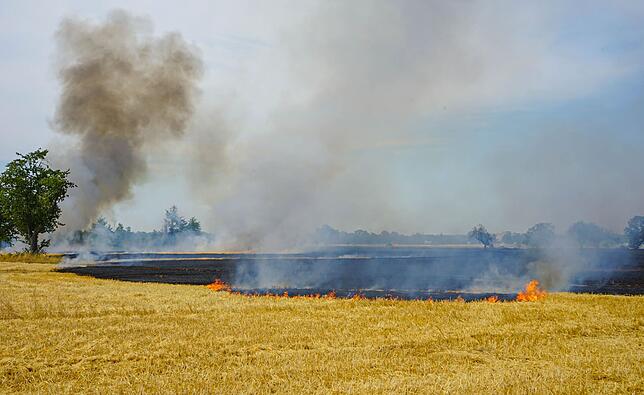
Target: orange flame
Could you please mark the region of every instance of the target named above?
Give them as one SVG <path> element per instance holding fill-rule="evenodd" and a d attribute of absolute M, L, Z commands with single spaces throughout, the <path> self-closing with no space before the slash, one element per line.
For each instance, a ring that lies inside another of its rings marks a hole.
<path fill-rule="evenodd" d="M 485 300 L 486 301 L 489 303 L 497 303 L 499 300 L 498 296 L 494 295 L 490 295 L 492 296 L 488 296 Z"/>
<path fill-rule="evenodd" d="M 219 279 L 215 279 L 213 283 L 209 284 L 207 287 L 213 291 L 217 292 L 220 291 L 231 291 L 231 289 L 230 285 Z"/>
<path fill-rule="evenodd" d="M 356 292 L 351 299 L 354 300 L 361 300 L 366 299 L 366 296 L 365 296 L 358 292 Z"/>
<path fill-rule="evenodd" d="M 522 301 L 536 301 L 540 300 L 545 299 L 547 293 L 539 287 L 539 280 L 532 280 L 525 286 L 525 290 L 521 291 L 517 294 L 516 300 L 521 302 Z"/>
<path fill-rule="evenodd" d="M 336 294 L 334 290 L 332 290 L 328 292 L 325 296 L 326 298 L 330 299 L 334 299 L 336 298 Z"/>

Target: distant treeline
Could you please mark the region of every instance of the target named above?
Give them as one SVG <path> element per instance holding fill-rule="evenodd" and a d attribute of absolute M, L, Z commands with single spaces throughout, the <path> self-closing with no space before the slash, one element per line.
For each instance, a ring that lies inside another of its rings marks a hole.
<path fill-rule="evenodd" d="M 112 250 L 154 250 L 180 247 L 193 248 L 198 244 L 206 244 L 212 240 L 212 236 L 202 231 L 200 222 L 194 217 L 187 219 L 180 215 L 176 206 L 173 206 L 165 212 L 162 229 L 149 232 L 134 231 L 120 223 L 113 225 L 109 224 L 105 218 L 100 218 L 86 230 L 77 230 L 66 240 L 60 244 L 65 244 L 74 249 L 82 247 L 103 251 Z"/>
<path fill-rule="evenodd" d="M 627 245 L 632 248 L 638 248 L 637 239 L 633 241 L 635 235 L 642 233 L 644 217 L 633 217 L 622 235 L 605 229 L 595 224 L 580 221 L 570 226 L 565 232 L 560 234 L 556 233 L 554 225 L 547 223 L 540 223 L 533 226 L 522 233 L 507 231 L 496 234 L 488 233 L 481 224 L 468 234 L 422 234 L 418 233 L 409 235 L 385 231 L 374 233 L 363 230 L 357 230 L 353 232 L 347 232 L 335 229 L 327 225 L 318 228 L 313 235 L 314 242 L 320 244 L 366 244 L 449 245 L 476 244 L 480 242 L 487 246 L 495 244 L 517 247 L 542 247 L 552 245 L 558 242 L 567 243 L 574 243 L 581 247 L 602 247 L 607 248 Z"/>
<path fill-rule="evenodd" d="M 558 242 L 578 244 L 579 247 L 603 247 L 608 248 L 623 245 L 627 239 L 625 235 L 612 232 L 593 223 L 589 223 L 580 221 L 575 223 L 569 227 L 565 233 L 561 234 L 556 234 L 554 225 L 547 223 L 540 223 L 530 227 L 525 233 L 507 231 L 494 236 L 494 241 L 498 241 L 502 244 L 509 245 L 535 247 L 542 247 L 554 244 Z"/>
<path fill-rule="evenodd" d="M 60 204 L 68 195 L 68 190 L 77 186 L 68 180 L 70 172 L 50 168 L 47 159 L 48 151 L 40 149 L 25 155 L 18 154 L 18 158 L 7 164 L 5 169 L 0 175 L 0 250 L 11 247 L 17 242 L 24 244 L 26 252 L 37 253 L 44 251 L 53 242 L 50 238 L 61 224 L 59 220 L 62 210 Z M 539 223 L 529 228 L 525 233 L 505 232 L 495 234 L 490 232 L 481 224 L 475 226 L 467 235 L 421 234 L 406 235 L 395 232 L 383 231 L 377 234 L 360 229 L 350 233 L 324 225 L 312 233 L 308 239 L 309 244 L 326 245 L 351 244 L 381 244 L 450 245 L 480 243 L 488 249 L 499 243 L 511 246 L 545 247 L 575 243 L 580 247 L 607 247 L 626 246 L 632 249 L 639 249 L 644 243 L 644 216 L 634 216 L 627 223 L 623 234 L 617 234 L 592 223 L 578 222 L 569 227 L 565 233 L 556 233 L 554 225 L 547 223 Z M 162 229 L 149 232 L 136 232 L 120 223 L 111 226 L 104 218 L 100 218 L 87 229 L 65 234 L 54 241 L 56 249 L 129 250 L 194 249 L 207 248 L 213 244 L 214 236 L 203 232 L 199 221 L 194 217 L 187 219 L 179 215 L 178 208 L 174 206 L 165 211 Z"/>
<path fill-rule="evenodd" d="M 373 233 L 363 230 L 357 230 L 351 233 L 335 229 L 328 225 L 324 225 L 316 230 L 313 236 L 314 242 L 320 244 L 424 244 L 441 244 L 445 245 L 466 244 L 471 242 L 467 235 L 423 234 L 418 233 L 411 235 L 406 235 L 395 232 L 383 231 L 379 233 Z"/>
<path fill-rule="evenodd" d="M 486 247 L 500 246 L 537 248 L 553 246 L 576 246 L 584 248 L 610 248 L 624 246 L 637 249 L 644 241 L 644 217 L 638 216 L 630 220 L 623 234 L 612 232 L 592 223 L 578 222 L 570 226 L 565 232 L 556 233 L 554 225 L 547 223 L 539 223 L 522 232 L 507 231 L 494 234 L 487 231 L 483 225 L 478 225 L 468 234 L 417 234 L 407 235 L 396 232 L 385 231 L 374 233 L 363 230 L 348 232 L 336 229 L 328 225 L 324 225 L 313 232 L 308 239 L 311 245 L 447 245 L 482 244 Z M 110 225 L 103 217 L 96 221 L 89 229 L 75 232 L 65 242 L 70 249 L 77 249 L 83 247 L 95 250 L 138 250 L 187 249 L 206 248 L 214 243 L 215 235 L 203 232 L 199 221 L 194 217 L 187 219 L 179 215 L 178 208 L 174 206 L 165 211 L 162 229 L 149 232 L 135 231 L 121 224 Z"/>

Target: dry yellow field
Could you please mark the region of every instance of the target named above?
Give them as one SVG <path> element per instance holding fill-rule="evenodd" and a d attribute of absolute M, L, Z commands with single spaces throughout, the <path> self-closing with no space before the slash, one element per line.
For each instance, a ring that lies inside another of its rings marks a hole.
<path fill-rule="evenodd" d="M 0 393 L 21 392 L 56 393 L 96 392 L 227 393 L 552 393 L 644 393 L 644 297 L 630 297 L 552 294 L 543 302 L 524 303 L 444 302 L 254 298 L 213 292 L 205 287 L 117 282 L 52 272 L 52 264 L 0 263 Z"/>

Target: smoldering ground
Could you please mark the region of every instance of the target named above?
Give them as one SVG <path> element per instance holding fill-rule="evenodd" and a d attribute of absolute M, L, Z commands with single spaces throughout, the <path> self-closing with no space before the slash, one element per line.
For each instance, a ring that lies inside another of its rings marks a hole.
<path fill-rule="evenodd" d="M 449 293 L 453 299 L 463 292 L 475 298 L 490 293 L 513 295 L 531 279 L 538 278 L 547 289 L 616 294 L 642 294 L 644 290 L 644 255 L 634 251 L 616 249 L 608 250 L 587 250 L 578 256 L 584 261 L 584 270 L 575 273 L 566 284 L 544 275 L 543 262 L 556 266 L 556 261 L 545 261 L 541 252 L 515 249 L 475 249 L 399 247 L 395 248 L 346 246 L 327 248 L 306 253 L 292 254 L 206 253 L 131 253 L 105 254 L 89 265 L 66 265 L 65 271 L 119 280 L 209 285 L 214 279 L 220 279 L 242 292 L 294 292 L 298 294 L 325 293 L 335 289 L 344 296 L 364 291 L 373 297 L 386 296 L 390 290 L 399 298 L 433 297 L 432 293 Z M 558 271 L 567 269 L 559 266 Z"/>
<path fill-rule="evenodd" d="M 545 248 L 533 249 L 510 249 L 414 248 L 400 246 L 395 248 L 359 247 L 345 247 L 345 251 L 354 255 L 334 254 L 343 248 L 325 249 L 299 256 L 265 260 L 246 260 L 236 266 L 232 284 L 238 288 L 257 289 L 273 288 L 360 289 L 385 290 L 389 289 L 414 291 L 425 290 L 462 290 L 473 293 L 494 292 L 508 293 L 519 291 L 530 279 L 538 279 L 546 289 L 555 291 L 582 290 L 586 284 L 592 284 L 591 291 L 601 288 L 614 281 L 618 284 L 625 281 L 620 277 L 632 270 L 632 279 L 636 289 L 631 292 L 642 293 L 643 268 L 642 255 L 619 249 L 612 250 L 590 249 L 581 250 L 563 241 Z M 621 292 L 629 293 L 627 286 Z M 606 292 L 613 292 L 608 285 Z"/>

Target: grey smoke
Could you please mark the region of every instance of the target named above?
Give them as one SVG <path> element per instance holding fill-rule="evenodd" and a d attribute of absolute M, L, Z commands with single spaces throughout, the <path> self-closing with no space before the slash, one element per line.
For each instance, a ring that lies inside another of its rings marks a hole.
<path fill-rule="evenodd" d="M 544 168 L 543 192 L 558 187 L 550 178 L 565 173 L 540 164 L 543 155 L 530 144 L 508 154 L 492 151 L 493 158 L 509 158 L 501 163 L 460 157 L 459 142 L 470 140 L 475 131 L 453 133 L 441 123 L 441 117 L 471 116 L 471 130 L 478 129 L 476 112 L 493 111 L 510 103 L 528 107 L 540 99 L 554 101 L 574 97 L 597 88 L 628 68 L 570 53 L 556 43 L 569 9 L 552 4 L 536 5 L 471 2 L 357 1 L 316 3 L 309 15 L 289 20 L 279 38 L 268 45 L 257 88 L 248 80 L 231 79 L 226 89 L 207 92 L 213 102 L 192 117 L 200 64 L 196 51 L 176 34 L 152 37 L 150 22 L 117 11 L 101 24 L 66 19 L 58 33 L 60 74 L 64 89 L 56 121 L 57 128 L 76 139 L 78 147 L 64 152 L 79 186 L 64 213 L 70 228 L 79 228 L 132 194 L 132 187 L 145 180 L 149 152 L 159 155 L 157 141 L 182 141 L 163 153 L 170 162 L 183 158 L 174 175 L 192 181 L 190 195 L 210 208 L 210 218 L 203 218 L 205 229 L 216 234 L 220 248 L 282 249 L 303 243 L 312 229 L 325 223 L 344 229 L 393 230 L 404 232 L 460 232 L 480 221 L 495 231 L 514 226 L 516 231 L 556 215 L 538 216 L 549 206 L 564 207 L 579 218 L 591 210 L 567 209 L 579 200 L 570 198 L 568 176 L 561 180 L 561 198 L 554 202 L 534 197 L 532 177 L 526 177 L 516 159 L 535 158 L 533 167 Z M 393 147 L 417 147 L 423 144 L 437 148 L 419 163 L 427 167 L 417 179 L 401 177 Z M 592 192 L 599 204 L 617 182 L 588 187 L 596 172 L 581 165 L 578 190 Z M 602 221 L 628 210 L 637 205 L 635 193 L 625 205 L 622 199 L 603 215 L 588 219 Z M 269 95 L 269 105 L 259 109 L 266 119 L 230 115 L 244 112 Z M 149 98 L 179 86 L 179 99 L 157 103 Z M 284 82 L 275 92 L 260 91 L 269 79 Z M 383 146 L 393 154 L 386 158 L 369 154 Z M 146 83 L 163 74 L 161 86 Z M 567 155 L 577 146 L 571 144 L 561 150 Z M 181 62 L 154 61 L 177 57 Z M 476 205 L 467 196 L 480 195 Z M 422 197 L 408 191 L 424 191 Z"/>
<path fill-rule="evenodd" d="M 509 103 L 544 98 L 555 100 L 573 96 L 600 85 L 611 74 L 590 59 L 573 58 L 554 45 L 562 11 L 555 6 L 493 5 L 488 2 L 380 1 L 318 2 L 312 14 L 284 30 L 280 47 L 274 48 L 276 68 L 266 70 L 265 75 L 285 75 L 291 90 L 281 100 L 260 131 L 226 141 L 230 150 L 226 173 L 212 172 L 213 177 L 200 179 L 208 185 L 216 185 L 217 191 L 204 197 L 213 208 L 211 221 L 222 245 L 278 249 L 299 244 L 314 227 L 327 223 L 346 229 L 364 228 L 370 230 L 393 229 L 409 233 L 426 230 L 430 222 L 435 231 L 459 232 L 474 223 L 495 221 L 495 211 L 477 208 L 465 196 L 479 192 L 486 207 L 500 199 L 490 182 L 468 178 L 466 168 L 461 180 L 441 180 L 442 166 L 456 167 L 458 152 L 436 155 L 425 162 L 427 176 L 415 181 L 420 184 L 436 180 L 424 198 L 412 196 L 398 186 L 411 183 L 395 173 L 395 156 L 373 161 L 367 155 L 379 147 L 407 147 L 423 144 L 440 146 L 440 139 L 467 140 L 469 136 L 452 136 L 433 121 L 447 114 L 485 110 Z M 575 72 L 582 63 L 588 75 Z M 490 217 L 478 218 L 484 210 Z M 419 138 L 418 128 L 425 128 Z"/>
<path fill-rule="evenodd" d="M 72 169 L 72 174 L 79 187 L 73 191 L 65 212 L 64 220 L 71 229 L 83 228 L 114 204 L 132 196 L 132 188 L 146 178 L 146 150 L 164 141 L 178 138 L 184 134 L 193 115 L 198 82 L 202 72 L 202 64 L 197 50 L 176 33 L 154 36 L 151 21 L 134 17 L 123 11 L 112 11 L 102 24 L 74 18 L 63 19 L 56 34 L 58 74 L 62 89 L 54 121 L 58 132 L 76 137 L 73 144 L 61 152 L 60 145 L 56 147 L 59 160 Z"/>

